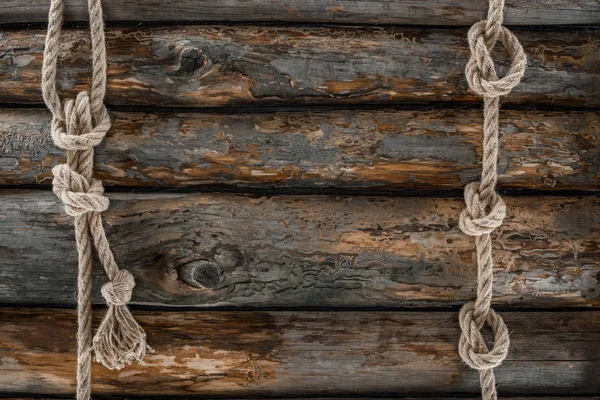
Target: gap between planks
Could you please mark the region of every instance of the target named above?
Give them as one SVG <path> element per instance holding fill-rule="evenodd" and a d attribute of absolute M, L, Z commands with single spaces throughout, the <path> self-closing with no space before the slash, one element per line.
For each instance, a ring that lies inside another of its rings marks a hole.
<path fill-rule="evenodd" d="M 321 396 L 317 397 L 311 396 L 277 397 L 261 396 L 260 399 L 281 400 L 307 399 L 316 400 L 475 400 L 479 399 L 468 394 L 461 396 L 454 394 L 437 393 L 435 396 L 428 394 L 421 395 L 413 394 L 409 397 L 395 396 L 394 397 L 384 396 L 373 397 L 367 396 L 359 396 L 351 397 L 330 395 L 326 397 Z M 164 396 L 156 397 L 126 396 L 111 395 L 110 397 L 94 395 L 94 399 L 102 400 L 106 399 L 117 400 L 155 400 L 159 398 L 162 400 L 200 400 L 209 399 L 213 400 L 217 399 L 222 400 L 247 400 L 258 399 L 258 397 L 221 397 L 196 395 L 188 396 Z M 510 397 L 504 396 L 502 400 L 600 400 L 600 397 L 588 396 L 581 396 L 563 395 L 565 396 L 543 397 L 526 396 L 524 397 Z M 64 400 L 71 399 L 68 397 L 39 395 L 28 397 L 4 397 L 0 392 L 0 399 L 9 400 Z"/>

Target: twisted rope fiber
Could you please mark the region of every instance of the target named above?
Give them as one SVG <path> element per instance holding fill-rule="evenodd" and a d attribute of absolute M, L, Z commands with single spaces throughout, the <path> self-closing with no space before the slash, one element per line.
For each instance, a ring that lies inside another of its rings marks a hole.
<path fill-rule="evenodd" d="M 64 0 L 51 0 L 42 71 L 42 88 L 44 101 L 52 113 L 51 135 L 55 144 L 66 151 L 67 162 L 53 167 L 53 191 L 64 204 L 66 213 L 74 218 L 75 235 L 78 254 L 78 278 L 77 385 L 76 392 L 78 400 L 86 400 L 91 398 L 91 364 L 92 356 L 110 369 L 119 369 L 134 361 L 142 362 L 147 351 L 153 351 L 146 343 L 146 336 L 127 308 L 135 283 L 133 276 L 126 270 L 118 268 L 104 231 L 101 215 L 109 206 L 101 181 L 93 178 L 93 167 L 94 147 L 102 141 L 111 125 L 109 115 L 103 102 L 106 84 L 106 66 L 104 29 L 101 5 L 101 0 L 88 0 L 92 50 L 92 78 L 90 94 L 85 91 L 79 92 L 75 99 L 61 100 L 56 89 L 56 72 L 60 38 L 63 21 Z M 96 333 L 92 339 L 92 253 L 93 247 L 110 281 L 102 287 L 101 292 L 107 303 L 108 310 Z"/>
<path fill-rule="evenodd" d="M 517 38 L 506 28 L 502 26 L 504 4 L 504 0 L 490 0 L 487 19 L 474 24 L 469 31 L 468 38 L 471 55 L 466 65 L 465 73 L 470 88 L 484 98 L 483 153 L 481 181 L 467 184 L 464 195 L 467 208 L 460 214 L 459 227 L 465 234 L 475 237 L 478 269 L 477 298 L 465 304 L 460 311 L 459 318 L 461 333 L 459 344 L 459 353 L 463 361 L 473 369 L 479 370 L 482 395 L 483 400 L 497 400 L 497 394 L 493 369 L 501 364 L 508 352 L 510 340 L 507 328 L 502 319 L 491 307 L 493 283 L 493 270 L 492 245 L 490 235 L 497 227 L 501 226 L 506 213 L 506 207 L 504 202 L 495 190 L 497 179 L 499 97 L 508 94 L 520 81 L 524 74 L 527 61 L 523 50 Z M 498 78 L 490 53 L 497 42 L 501 42 L 508 52 L 511 60 L 509 68 L 504 77 Z M 494 339 L 492 349 L 488 348 L 481 331 L 486 321 L 492 331 Z"/>

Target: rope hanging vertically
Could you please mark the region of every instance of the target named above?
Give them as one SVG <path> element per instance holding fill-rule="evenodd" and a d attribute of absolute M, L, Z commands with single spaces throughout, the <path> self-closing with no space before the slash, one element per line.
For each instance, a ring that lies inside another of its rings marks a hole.
<path fill-rule="evenodd" d="M 101 180 L 93 179 L 93 148 L 101 142 L 111 126 L 109 115 L 103 102 L 106 83 L 106 67 L 105 42 L 101 0 L 87 0 L 90 22 L 92 57 L 92 78 L 90 94 L 83 90 L 73 99 L 61 100 L 56 89 L 56 73 L 64 6 L 64 0 L 51 0 L 42 71 L 42 88 L 44 101 L 52 113 L 51 135 L 55 144 L 66 151 L 67 162 L 54 167 L 53 192 L 64 202 L 66 214 L 74 217 L 75 233 L 79 265 L 78 269 L 77 400 L 88 400 L 91 395 L 91 357 L 111 369 L 119 369 L 133 361 L 141 362 L 149 348 L 146 343 L 146 336 L 127 308 L 135 282 L 133 276 L 126 270 L 118 268 L 106 237 L 100 213 L 108 208 L 109 201 L 104 192 Z M 94 337 L 92 339 L 92 251 L 93 247 L 109 279 L 101 291 L 108 305 L 108 310 Z"/>
<path fill-rule="evenodd" d="M 471 89 L 484 98 L 483 153 L 481 181 L 468 184 L 465 189 L 466 209 L 460 214 L 459 227 L 466 234 L 475 237 L 478 268 L 477 298 L 463 306 L 459 316 L 461 331 L 459 346 L 459 353 L 463 361 L 472 368 L 479 370 L 482 395 L 483 400 L 496 400 L 497 396 L 493 369 L 502 363 L 507 354 L 509 346 L 509 336 L 507 328 L 502 319 L 491 307 L 493 280 L 493 266 L 491 232 L 502 224 L 506 211 L 505 204 L 495 190 L 497 179 L 499 97 L 508 94 L 520 81 L 524 74 L 527 61 L 522 47 L 515 35 L 502 25 L 504 5 L 504 0 L 490 0 L 487 19 L 474 24 L 469 31 L 468 40 L 471 54 L 466 66 L 466 77 Z M 493 60 L 490 54 L 498 40 L 506 48 L 511 60 L 510 65 L 504 77 L 499 78 L 496 73 Z M 493 348 L 489 350 L 481 332 L 486 321 L 491 329 L 494 337 Z"/>

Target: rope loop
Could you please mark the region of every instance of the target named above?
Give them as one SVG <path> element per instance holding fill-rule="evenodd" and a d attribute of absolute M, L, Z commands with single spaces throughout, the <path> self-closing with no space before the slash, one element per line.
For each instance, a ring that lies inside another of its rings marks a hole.
<path fill-rule="evenodd" d="M 479 236 L 490 233 L 495 229 L 501 225 L 506 215 L 506 206 L 503 200 L 497 193 L 493 192 L 485 199 L 483 200 L 479 190 L 480 186 L 479 182 L 472 182 L 465 187 L 464 195 L 466 207 L 460 215 L 459 222 L 459 227 L 462 232 L 470 236 Z"/>
<path fill-rule="evenodd" d="M 468 39 L 471 54 L 465 69 L 467 80 L 471 89 L 481 96 L 486 97 L 496 97 L 508 94 L 521 80 L 525 71 L 527 60 L 523 49 L 516 36 L 504 26 L 493 26 L 499 33 L 496 40 L 490 39 L 490 34 L 486 29 L 488 21 L 484 19 L 474 24 L 469 30 Z M 498 39 L 507 50 L 511 60 L 509 69 L 504 77 L 498 78 L 493 60 L 490 54 Z"/>
<path fill-rule="evenodd" d="M 101 143 L 111 126 L 110 118 L 105 106 L 103 105 L 98 116 L 92 119 L 89 96 L 86 90 L 78 93 L 76 99 L 66 99 L 62 101 L 61 107 L 58 108 L 58 112 L 53 115 L 51 130 L 51 135 L 56 146 L 63 149 L 72 151 L 79 150 L 89 150 Z"/>
<path fill-rule="evenodd" d="M 68 164 L 59 164 L 52 169 L 54 177 L 53 182 L 53 191 L 64 204 L 66 213 L 71 216 L 78 216 L 90 212 L 101 212 L 106 210 L 109 205 L 109 201 L 108 197 L 104 196 L 104 189 L 100 180 L 94 179 L 89 180 L 79 173 L 70 168 Z"/>
<path fill-rule="evenodd" d="M 113 279 L 102 286 L 101 293 L 109 306 L 119 306 L 126 305 L 130 300 L 132 296 L 132 291 L 135 286 L 135 280 L 132 274 L 124 269 L 119 269 Z"/>
<path fill-rule="evenodd" d="M 510 343 L 508 330 L 502 318 L 492 309 L 488 309 L 486 319 L 478 325 L 474 316 L 475 306 L 475 302 L 472 301 L 465 304 L 461 309 L 459 316 L 460 327 L 462 331 L 459 344 L 459 353 L 463 361 L 472 368 L 478 370 L 490 370 L 498 366 L 503 362 L 507 355 Z M 491 350 L 489 350 L 480 331 L 483 326 L 483 322 L 487 322 L 491 329 L 494 337 L 493 346 Z"/>

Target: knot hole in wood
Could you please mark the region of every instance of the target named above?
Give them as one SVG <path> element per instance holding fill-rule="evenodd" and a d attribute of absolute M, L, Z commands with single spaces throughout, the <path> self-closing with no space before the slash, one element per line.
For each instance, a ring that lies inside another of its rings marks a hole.
<path fill-rule="evenodd" d="M 220 266 L 212 261 L 204 260 L 195 260 L 185 264 L 179 268 L 179 279 L 192 286 L 201 288 L 214 289 L 218 287 L 222 279 L 222 274 Z"/>
<path fill-rule="evenodd" d="M 207 68 L 210 68 L 210 63 L 204 52 L 200 49 L 194 48 L 186 48 L 181 51 L 180 56 L 179 62 L 180 64 L 177 72 L 181 74 L 192 74 L 203 71 Z"/>

